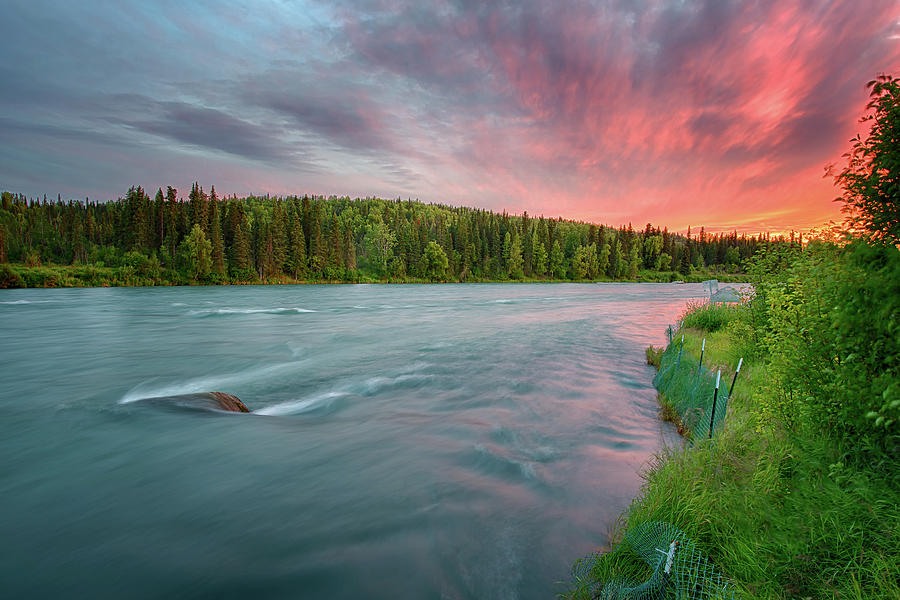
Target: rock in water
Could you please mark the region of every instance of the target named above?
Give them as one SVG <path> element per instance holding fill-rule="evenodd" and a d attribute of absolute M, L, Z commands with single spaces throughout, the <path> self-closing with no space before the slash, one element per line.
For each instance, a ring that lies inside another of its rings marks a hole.
<path fill-rule="evenodd" d="M 206 392 L 199 393 L 149 398 L 142 401 L 178 408 L 204 410 L 250 413 L 251 412 L 240 399 L 233 395 L 220 392 Z"/>
<path fill-rule="evenodd" d="M 240 399 L 233 395 L 220 392 L 211 392 L 207 394 L 214 398 L 219 404 L 222 410 L 234 412 L 242 412 L 247 413 L 251 412 L 243 403 Z"/>

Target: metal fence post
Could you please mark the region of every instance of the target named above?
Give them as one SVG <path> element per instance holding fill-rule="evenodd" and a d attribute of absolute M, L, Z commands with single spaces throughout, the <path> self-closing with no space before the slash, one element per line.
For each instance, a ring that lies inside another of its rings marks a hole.
<path fill-rule="evenodd" d="M 713 435 L 713 431 L 716 408 L 717 400 L 719 389 L 721 377 L 721 369 L 718 372 L 716 384 L 712 406 L 710 422 L 709 431 L 709 439 L 711 439 Z"/>
<path fill-rule="evenodd" d="M 701 353 L 699 361 L 697 373 L 699 374 L 702 367 L 702 364 L 705 351 L 705 346 L 706 340 L 704 337 L 703 340 L 701 349 Z"/>
<path fill-rule="evenodd" d="M 734 385 L 735 387 L 736 380 L 740 371 L 743 359 L 741 356 L 735 372 L 732 383 L 729 389 L 729 397 L 733 396 Z"/>

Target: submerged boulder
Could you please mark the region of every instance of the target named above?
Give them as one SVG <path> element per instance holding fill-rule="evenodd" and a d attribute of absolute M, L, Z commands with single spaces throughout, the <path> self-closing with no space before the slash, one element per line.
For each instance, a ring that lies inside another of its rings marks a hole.
<path fill-rule="evenodd" d="M 234 412 L 242 412 L 247 413 L 251 412 L 243 403 L 240 399 L 233 395 L 220 392 L 209 392 L 208 395 L 214 399 L 222 410 Z"/>
<path fill-rule="evenodd" d="M 162 404 L 176 408 L 247 413 L 251 412 L 240 399 L 233 395 L 221 392 L 203 392 L 199 393 L 148 398 L 143 401 L 158 404 Z"/>

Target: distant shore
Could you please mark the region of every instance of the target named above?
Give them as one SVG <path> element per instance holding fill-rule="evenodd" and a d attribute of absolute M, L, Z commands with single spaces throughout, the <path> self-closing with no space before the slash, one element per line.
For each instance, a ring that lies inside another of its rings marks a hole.
<path fill-rule="evenodd" d="M 670 283 L 674 282 L 697 283 L 712 279 L 725 283 L 744 283 L 747 278 L 746 274 L 717 272 L 708 269 L 696 270 L 688 275 L 669 271 L 657 272 L 641 270 L 635 278 L 627 279 L 598 278 L 594 279 L 566 279 L 542 278 L 498 279 L 470 277 L 464 280 L 433 280 L 411 277 L 374 278 L 361 275 L 352 278 L 338 279 L 294 279 L 286 277 L 262 279 L 222 279 L 204 282 L 188 281 L 176 271 L 162 270 L 158 273 L 143 273 L 131 267 L 112 267 L 93 265 L 54 265 L 28 266 L 23 264 L 7 263 L 0 265 L 0 289 L 25 288 L 125 287 L 186 286 L 244 285 L 358 284 L 362 283 L 383 284 L 484 283 L 598 283 L 602 282 L 659 283 Z"/>

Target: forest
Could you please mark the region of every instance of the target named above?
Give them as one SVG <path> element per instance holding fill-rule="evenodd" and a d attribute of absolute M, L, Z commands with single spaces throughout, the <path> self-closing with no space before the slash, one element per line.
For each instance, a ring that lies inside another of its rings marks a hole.
<path fill-rule="evenodd" d="M 328 282 L 423 282 L 631 280 L 660 281 L 740 278 L 742 263 L 763 245 L 802 245 L 803 240 L 719 233 L 676 234 L 647 223 L 645 229 L 617 228 L 556 218 L 534 217 L 412 201 L 312 196 L 219 198 L 213 185 L 208 192 L 195 182 L 186 201 L 174 187 L 158 188 L 153 198 L 141 187 L 131 187 L 123 198 L 107 202 L 35 199 L 4 191 L 0 200 L 0 287 Z"/>

